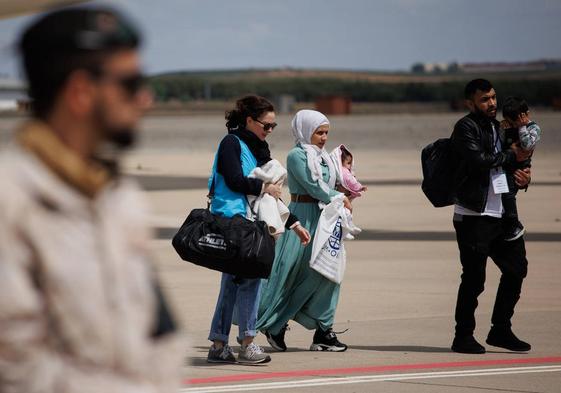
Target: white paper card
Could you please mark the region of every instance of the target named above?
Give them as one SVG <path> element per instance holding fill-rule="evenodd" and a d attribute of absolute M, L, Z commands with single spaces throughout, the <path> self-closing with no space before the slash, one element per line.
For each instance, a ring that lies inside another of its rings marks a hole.
<path fill-rule="evenodd" d="M 508 193 L 509 191 L 507 179 L 502 167 L 492 169 L 492 182 L 494 193 L 497 194 Z"/>

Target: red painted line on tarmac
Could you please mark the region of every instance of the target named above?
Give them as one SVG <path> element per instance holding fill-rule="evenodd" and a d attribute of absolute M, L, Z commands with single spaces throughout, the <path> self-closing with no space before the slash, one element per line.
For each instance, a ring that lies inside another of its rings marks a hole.
<path fill-rule="evenodd" d="M 472 361 L 433 363 L 389 365 L 360 367 L 311 370 L 298 370 L 282 372 L 243 374 L 230 375 L 215 377 L 189 379 L 184 381 L 185 385 L 216 383 L 234 382 L 296 377 L 331 375 L 343 375 L 378 372 L 415 370 L 428 369 L 442 369 L 466 367 L 506 365 L 533 364 L 540 364 L 561 362 L 561 357 L 543 357 L 541 358 L 524 358 Z"/>

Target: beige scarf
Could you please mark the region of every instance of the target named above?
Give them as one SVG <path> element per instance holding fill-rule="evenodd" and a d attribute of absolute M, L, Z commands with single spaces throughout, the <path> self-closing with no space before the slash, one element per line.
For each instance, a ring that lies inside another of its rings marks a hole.
<path fill-rule="evenodd" d="M 50 128 L 44 123 L 36 120 L 25 124 L 19 132 L 17 139 L 20 144 L 35 155 L 60 178 L 68 184 L 75 188 L 88 197 L 93 198 L 110 180 L 110 173 L 99 163 L 86 161 L 62 143 L 62 142 Z"/>

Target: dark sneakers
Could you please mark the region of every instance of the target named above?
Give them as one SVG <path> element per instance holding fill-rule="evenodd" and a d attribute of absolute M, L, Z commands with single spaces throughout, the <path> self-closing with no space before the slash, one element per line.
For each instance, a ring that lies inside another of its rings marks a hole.
<path fill-rule="evenodd" d="M 475 338 L 471 335 L 467 336 L 460 337 L 456 336 L 453 341 L 451 349 L 455 352 L 459 353 L 472 354 L 482 354 L 486 352 L 485 348 L 475 340 Z"/>
<path fill-rule="evenodd" d="M 522 352 L 526 352 L 531 350 L 531 345 L 517 338 L 510 328 L 500 328 L 492 327 L 487 338 L 486 343 L 490 345 L 503 348 L 512 351 Z"/>
<path fill-rule="evenodd" d="M 525 229 L 521 222 L 515 219 L 513 223 L 509 223 L 504 226 L 504 240 L 507 241 L 512 241 L 516 240 L 525 234 Z"/>
<path fill-rule="evenodd" d="M 288 324 L 285 324 L 278 335 L 274 335 L 267 331 L 265 331 L 265 334 L 268 342 L 274 350 L 283 352 L 287 350 L 287 347 L 285 341 L 285 334 L 288 329 Z"/>
<path fill-rule="evenodd" d="M 313 338 L 313 342 L 310 347 L 310 351 L 323 351 L 342 352 L 347 349 L 347 345 L 339 342 L 335 333 L 331 328 L 326 331 L 319 329 L 316 330 Z"/>

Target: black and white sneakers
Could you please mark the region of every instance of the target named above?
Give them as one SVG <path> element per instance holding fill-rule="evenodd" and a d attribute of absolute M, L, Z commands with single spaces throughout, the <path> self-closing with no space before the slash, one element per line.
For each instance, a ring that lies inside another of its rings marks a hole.
<path fill-rule="evenodd" d="M 271 347 L 277 351 L 279 351 L 283 352 L 287 350 L 287 347 L 285 341 L 285 334 L 288 329 L 289 331 L 288 324 L 285 324 L 279 333 L 280 334 L 274 335 L 272 334 L 268 331 L 265 332 L 265 335 L 269 344 L 271 345 Z"/>
<path fill-rule="evenodd" d="M 324 331 L 320 329 L 316 330 L 313 338 L 313 342 L 310 347 L 310 351 L 321 351 L 342 352 L 347 350 L 347 345 L 339 341 L 335 332 L 330 328 L 328 330 Z"/>
<path fill-rule="evenodd" d="M 512 241 L 516 240 L 525 234 L 525 229 L 520 221 L 516 220 L 505 219 L 504 232 L 504 241 Z"/>

